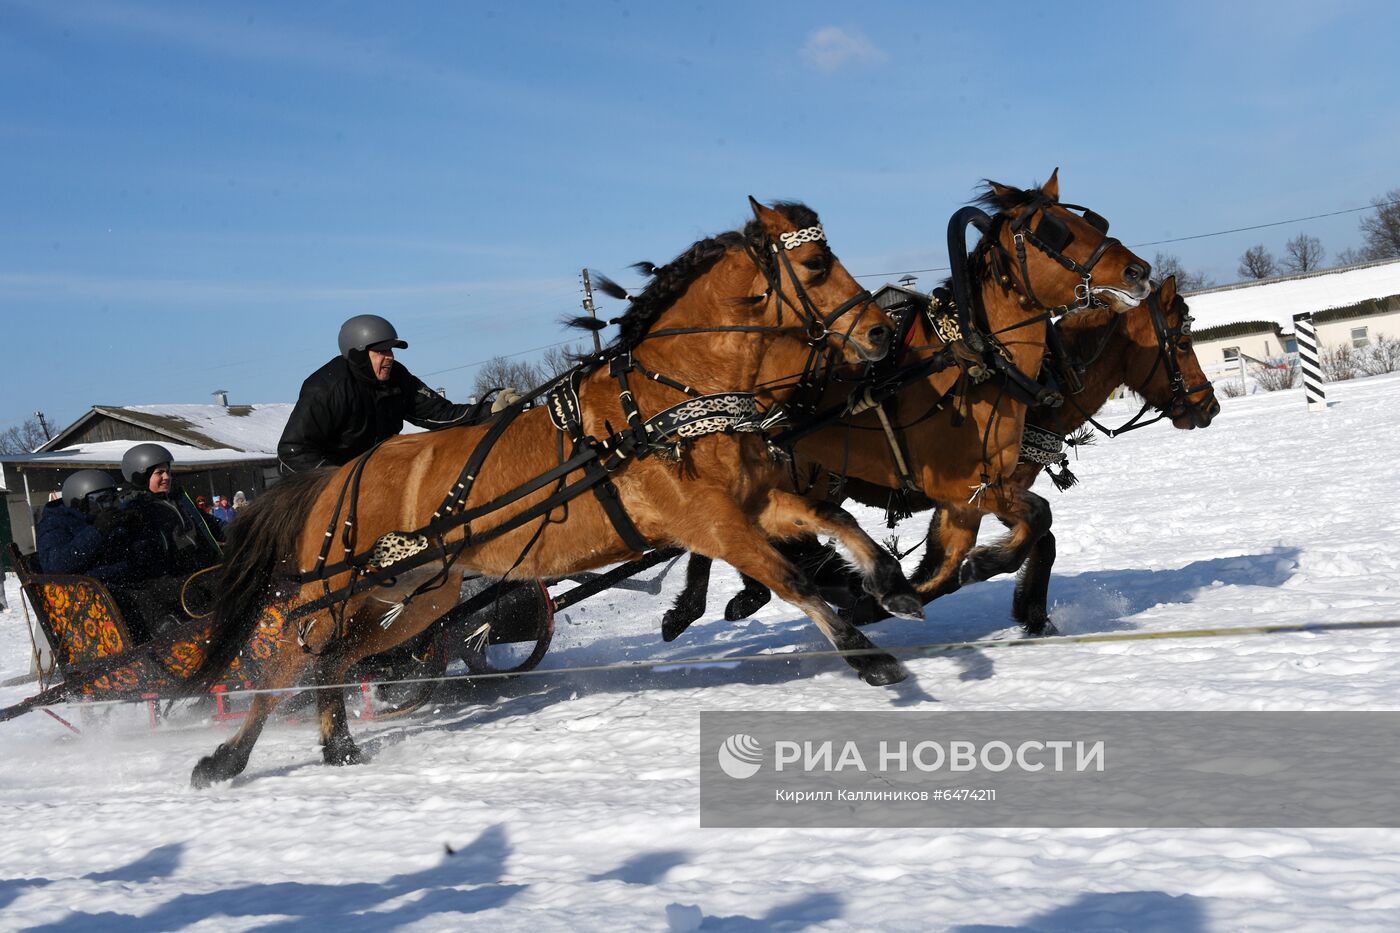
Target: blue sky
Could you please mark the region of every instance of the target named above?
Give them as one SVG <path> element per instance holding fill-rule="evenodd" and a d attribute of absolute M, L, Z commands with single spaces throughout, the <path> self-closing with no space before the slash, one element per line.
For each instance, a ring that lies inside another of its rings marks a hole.
<path fill-rule="evenodd" d="M 1143 243 L 1358 207 L 1400 184 L 1400 7 L 1384 3 L 1047 4 L 622 2 L 481 4 L 0 2 L 0 341 L 4 347 L 0 430 L 42 408 L 60 426 L 94 405 L 208 401 L 211 390 L 230 389 L 232 402 L 293 401 L 302 379 L 333 354 L 339 322 L 363 311 L 387 315 L 411 345 L 399 359 L 459 401 L 470 392 L 474 362 L 568 339 L 556 321 L 579 308 L 578 270 L 586 265 L 628 281 L 628 263 L 669 260 L 697 238 L 743 222 L 747 197 L 803 199 L 820 212 L 837 255 L 874 287 L 890 272 L 942 267 L 945 221 L 984 177 L 1030 185 L 1060 166 L 1063 195 L 1106 214 L 1125 243 Z M 1299 231 L 1319 237 L 1330 254 L 1359 244 L 1355 215 L 1160 246 L 1221 282 L 1232 281 L 1240 253 L 1260 241 L 1277 253 Z"/>

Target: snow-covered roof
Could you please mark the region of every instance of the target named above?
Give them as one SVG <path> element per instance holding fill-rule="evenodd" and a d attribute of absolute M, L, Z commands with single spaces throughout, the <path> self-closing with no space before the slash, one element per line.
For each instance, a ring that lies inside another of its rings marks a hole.
<path fill-rule="evenodd" d="M 120 406 L 96 406 L 42 447 L 41 452 L 62 448 L 79 428 L 98 417 L 108 417 L 155 431 L 192 448 L 275 454 L 279 439 L 293 408 L 290 402 L 246 405 L 174 404 Z"/>
<path fill-rule="evenodd" d="M 1400 294 L 1400 260 L 1389 260 L 1365 265 L 1235 285 L 1189 293 L 1185 297 L 1198 330 L 1245 321 L 1272 321 L 1291 333 L 1294 313 L 1316 312 Z"/>
<path fill-rule="evenodd" d="M 123 454 L 138 442 L 129 440 L 119 440 L 84 444 L 30 454 L 4 456 L 5 463 L 58 467 L 80 466 L 87 468 L 119 468 Z M 264 462 L 275 457 L 275 453 L 260 451 L 242 451 L 225 448 L 206 449 L 171 443 L 162 443 L 174 457 L 173 467 L 177 473 L 187 469 L 207 469 L 225 466 Z"/>

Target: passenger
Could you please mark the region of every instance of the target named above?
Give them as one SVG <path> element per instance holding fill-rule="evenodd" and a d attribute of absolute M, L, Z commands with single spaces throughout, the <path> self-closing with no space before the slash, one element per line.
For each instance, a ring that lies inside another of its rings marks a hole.
<path fill-rule="evenodd" d="M 38 531 L 37 558 L 42 572 L 54 574 L 80 574 L 92 577 L 107 586 L 127 582 L 140 574 L 133 566 L 133 546 L 141 521 L 141 515 L 118 508 L 117 484 L 110 475 L 100 470 L 90 469 L 77 471 L 64 481 L 60 498 L 49 502 L 43 509 Z"/>
<path fill-rule="evenodd" d="M 342 325 L 338 339 L 340 353 L 307 378 L 279 442 L 278 453 L 282 472 L 301 472 L 327 465 L 342 465 L 374 448 L 377 444 L 400 433 L 405 421 L 430 430 L 480 422 L 521 398 L 512 388 L 501 391 L 494 403 L 454 404 L 427 386 L 395 360 L 394 350 L 408 348 L 389 321 L 379 316 L 366 314 L 353 317 Z"/>
<path fill-rule="evenodd" d="M 183 578 L 196 571 L 217 563 L 221 560 L 222 523 L 216 518 L 201 512 L 186 493 L 174 485 L 171 470 L 173 457 L 168 449 L 156 443 L 143 443 L 130 448 L 123 456 L 121 470 L 131 489 L 124 495 L 123 508 L 138 512 L 144 521 L 143 537 L 152 544 L 146 557 L 154 563 L 143 576 L 152 577 L 176 575 Z"/>

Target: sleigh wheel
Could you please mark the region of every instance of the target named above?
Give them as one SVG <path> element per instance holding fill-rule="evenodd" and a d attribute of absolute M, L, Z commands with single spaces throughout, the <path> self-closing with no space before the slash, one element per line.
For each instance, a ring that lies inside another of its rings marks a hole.
<path fill-rule="evenodd" d="M 541 580 L 524 581 L 510 588 L 497 599 L 470 617 L 458 645 L 459 655 L 473 674 L 513 674 L 530 670 L 537 666 L 548 651 L 554 631 L 554 607 L 548 592 Z"/>

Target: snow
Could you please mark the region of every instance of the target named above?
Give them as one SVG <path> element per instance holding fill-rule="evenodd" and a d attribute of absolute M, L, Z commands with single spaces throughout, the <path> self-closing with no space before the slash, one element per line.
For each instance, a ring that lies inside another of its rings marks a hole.
<path fill-rule="evenodd" d="M 1400 261 L 1387 261 L 1353 268 L 1341 269 L 1263 282 L 1253 282 L 1187 294 L 1196 330 L 1245 321 L 1272 321 L 1289 333 L 1293 330 L 1293 314 L 1350 306 L 1371 299 L 1385 298 L 1400 294 Z"/>
<path fill-rule="evenodd" d="M 60 708 L 84 733 L 79 738 L 37 712 L 0 726 L 0 928 L 56 930 L 456 930 L 460 929 L 759 930 L 1392 930 L 1400 927 L 1400 838 L 1386 830 L 700 830 L 697 809 L 698 712 L 709 709 L 865 710 L 1394 710 L 1400 693 L 1400 633 L 1387 630 L 970 651 L 909 661 L 911 680 L 893 689 L 868 688 L 840 663 L 821 661 L 573 674 L 559 669 L 621 661 L 825 648 L 816 628 L 777 602 L 747 622 L 724 623 L 720 592 L 733 590 L 735 574 L 718 566 L 709 614 L 674 644 L 659 642 L 659 617 L 683 577 L 672 570 L 659 595 L 612 589 L 566 612 L 543 676 L 448 690 L 432 708 L 401 721 L 351 724 L 370 762 L 341 770 L 321 765 L 314 723 L 290 715 L 269 725 L 242 777 L 204 792 L 188 788 L 189 768 L 233 729 L 187 713 L 151 732 L 139 707 Z M 1162 424 L 1081 450 L 1078 487 L 1052 498 L 1059 550 L 1051 613 L 1065 632 L 1150 631 L 1287 622 L 1400 618 L 1400 506 L 1393 465 L 1400 453 L 1400 375 L 1329 385 L 1329 411 L 1309 414 L 1299 390 L 1225 400 L 1212 428 L 1186 433 Z M 1007 636 L 1011 580 L 1002 577 L 932 604 L 923 623 L 887 621 L 867 630 L 882 646 Z M 29 646 L 13 577 L 0 623 L 0 682 L 27 670 Z M 1125 399 L 1104 412 L 1105 424 L 1125 420 L 1137 406 Z M 22 699 L 32 686 L 0 688 L 0 705 Z M 879 539 L 887 534 L 875 510 L 858 515 Z M 918 535 L 917 520 L 898 529 L 905 547 Z"/>
<path fill-rule="evenodd" d="M 123 455 L 137 443 L 128 439 L 81 444 L 36 454 L 14 455 L 5 458 L 8 463 L 71 465 L 120 466 Z M 227 448 L 204 449 L 167 442 L 161 443 L 172 455 L 175 463 L 182 467 L 197 465 L 205 467 L 237 463 L 269 461 L 269 454 L 261 451 L 250 452 Z"/>

